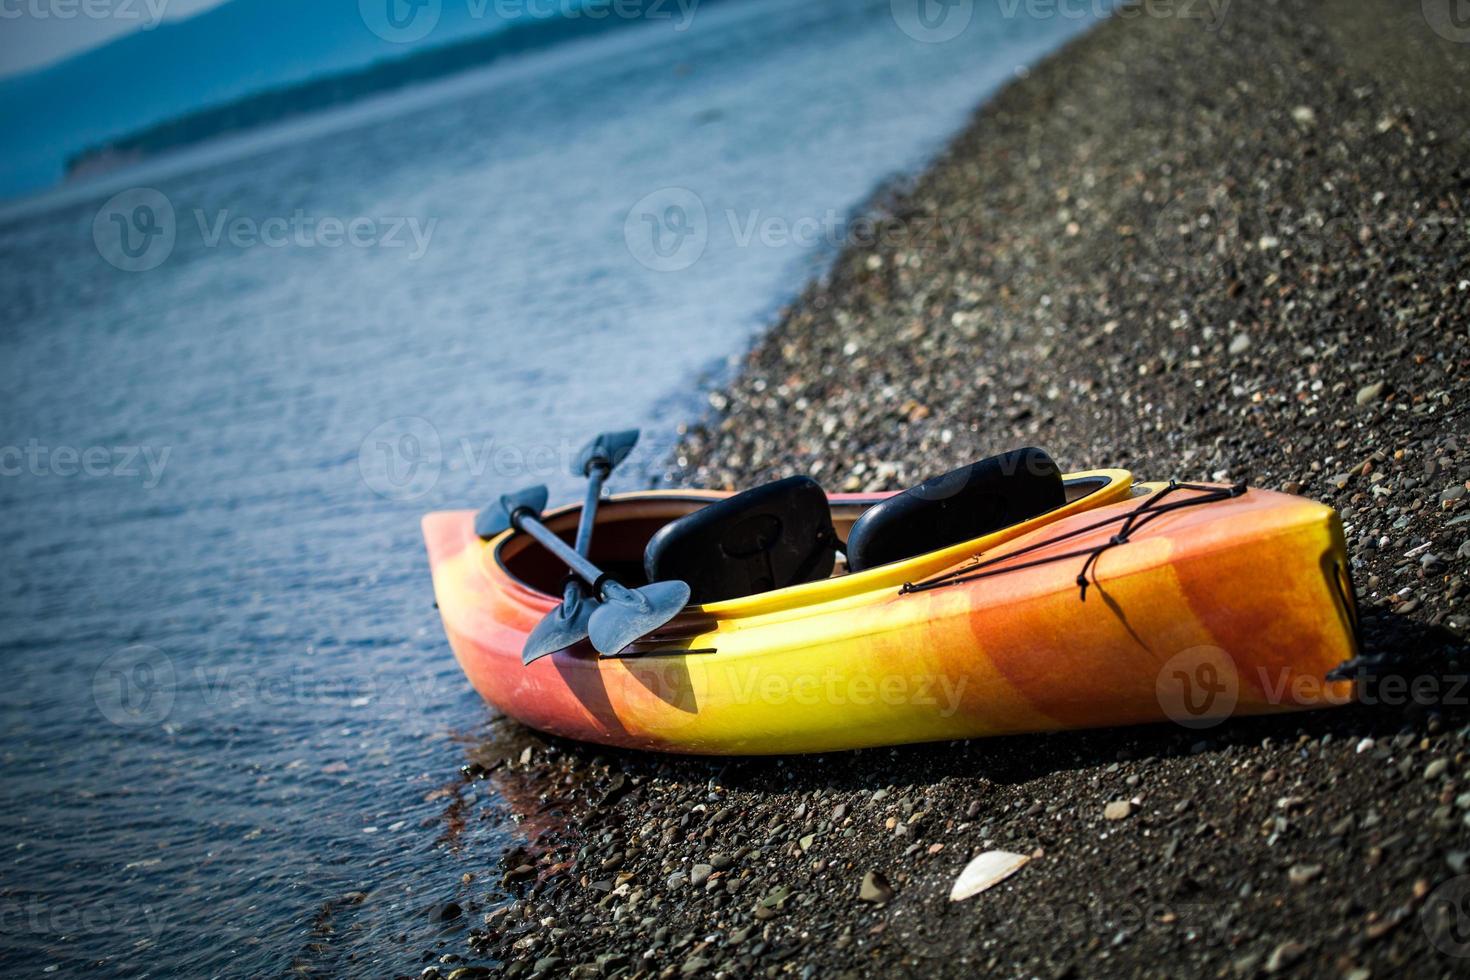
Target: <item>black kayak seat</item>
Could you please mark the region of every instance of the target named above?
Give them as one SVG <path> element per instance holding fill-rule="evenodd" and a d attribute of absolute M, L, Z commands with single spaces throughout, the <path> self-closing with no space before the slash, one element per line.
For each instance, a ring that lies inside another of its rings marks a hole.
<path fill-rule="evenodd" d="M 756 488 L 703 508 L 660 528 L 646 547 L 643 564 L 650 582 L 681 580 L 691 585 L 693 603 L 707 604 L 743 597 L 829 577 L 834 569 L 838 539 L 832 523 L 830 506 L 823 488 L 809 477 L 797 476 Z"/>
<path fill-rule="evenodd" d="M 927 481 L 868 509 L 853 525 L 846 545 L 849 570 L 857 572 L 935 551 L 979 537 L 1038 516 L 1066 503 L 1061 471 L 1045 451 L 1029 447 L 980 461 Z"/>

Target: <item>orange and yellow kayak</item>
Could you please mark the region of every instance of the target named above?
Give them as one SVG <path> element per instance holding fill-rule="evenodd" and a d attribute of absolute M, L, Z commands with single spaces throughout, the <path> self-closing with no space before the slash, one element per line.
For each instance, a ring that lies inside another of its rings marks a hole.
<path fill-rule="evenodd" d="M 1356 653 L 1356 612 L 1341 524 L 1333 509 L 1298 497 L 1255 489 L 1134 482 L 1125 470 L 1099 470 L 1068 475 L 1064 506 L 1013 527 L 913 559 L 725 602 L 689 608 L 667 627 L 609 660 L 585 643 L 524 667 L 520 652 L 528 634 L 559 601 L 565 571 L 536 542 L 513 530 L 487 542 L 476 536 L 473 511 L 432 513 L 423 522 L 437 600 L 451 646 L 471 683 L 491 706 L 531 727 L 566 737 L 633 748 L 716 755 L 801 753 L 968 737 L 1168 721 L 1202 729 L 1227 717 L 1343 704 L 1353 697 L 1352 683 L 1327 681 L 1327 673 Z M 593 560 L 629 585 L 648 540 L 665 524 L 730 495 L 716 492 L 666 491 L 614 496 L 598 510 Z M 830 501 L 838 535 L 885 495 L 832 495 Z M 571 541 L 581 508 L 548 512 L 546 526 Z"/>

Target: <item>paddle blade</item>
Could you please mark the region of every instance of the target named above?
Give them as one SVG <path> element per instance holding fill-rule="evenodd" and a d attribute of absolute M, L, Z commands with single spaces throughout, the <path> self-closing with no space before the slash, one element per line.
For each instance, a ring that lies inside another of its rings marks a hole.
<path fill-rule="evenodd" d="M 538 518 L 547 505 L 549 495 L 546 486 L 536 486 L 504 496 L 478 513 L 475 522 L 476 533 L 482 539 L 488 541 L 510 529 L 512 525 L 512 516 L 519 511 L 529 511 Z"/>
<path fill-rule="evenodd" d="M 572 474 L 577 477 L 590 475 L 593 465 L 600 465 L 610 472 L 625 460 L 638 443 L 640 435 L 638 429 L 619 432 L 601 434 L 584 448 L 572 467 Z"/>
<path fill-rule="evenodd" d="M 610 582 L 604 585 L 603 604 L 590 616 L 589 633 L 594 647 L 605 656 L 616 656 L 632 643 L 664 626 L 681 612 L 689 602 L 691 591 L 686 583 L 676 581 L 657 583 L 635 590 L 629 590 Z"/>
<path fill-rule="evenodd" d="M 581 596 L 579 591 L 569 589 L 567 599 L 544 618 L 530 634 L 523 649 L 523 664 L 528 666 L 538 660 L 576 645 L 589 636 L 589 622 L 599 605 L 596 601 Z"/>

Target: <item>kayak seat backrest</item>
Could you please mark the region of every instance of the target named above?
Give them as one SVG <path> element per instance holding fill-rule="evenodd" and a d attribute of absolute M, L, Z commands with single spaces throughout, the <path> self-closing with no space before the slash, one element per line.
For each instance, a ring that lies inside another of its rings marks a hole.
<path fill-rule="evenodd" d="M 648 542 L 643 562 L 650 582 L 680 580 L 690 584 L 693 604 L 707 604 L 761 593 L 829 577 L 834 569 L 837 539 L 826 494 L 814 480 L 801 476 L 762 486 L 701 509 L 663 527 Z"/>
<path fill-rule="evenodd" d="M 1061 472 L 1048 454 L 1037 448 L 1026 448 L 978 462 L 930 480 L 868 509 L 852 526 L 846 548 L 850 571 L 857 572 L 946 548 L 1002 529 L 1042 514 L 1066 503 Z"/>

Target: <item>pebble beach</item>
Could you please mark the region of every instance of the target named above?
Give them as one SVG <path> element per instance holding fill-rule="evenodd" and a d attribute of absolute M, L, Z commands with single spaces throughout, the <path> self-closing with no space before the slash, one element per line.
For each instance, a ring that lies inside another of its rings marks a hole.
<path fill-rule="evenodd" d="M 1038 444 L 1069 470 L 1121 466 L 1143 478 L 1237 482 L 1306 496 L 1337 507 L 1346 528 L 1363 627 L 1362 656 L 1344 669 L 1362 682 L 1365 703 L 1309 714 L 1231 720 L 1203 731 L 1165 725 L 767 759 L 685 760 L 551 740 L 500 721 L 463 778 L 491 781 L 522 826 L 520 846 L 454 886 L 455 900 L 432 910 L 445 929 L 433 948 L 404 948 L 394 970 L 405 977 L 600 976 L 1441 977 L 1470 970 L 1470 947 L 1453 913 L 1470 893 L 1470 692 L 1464 660 L 1470 531 L 1470 42 L 1423 3 L 1236 2 L 1211 20 L 1183 14 L 1186 4 L 1127 7 L 999 91 L 924 174 L 876 199 L 876 241 L 853 244 L 777 318 L 669 460 L 666 485 L 737 488 L 804 472 L 833 490 L 898 490 L 986 455 Z M 982 894 L 954 903 L 950 889 L 971 858 L 993 849 L 1015 855 L 1020 869 Z"/>

